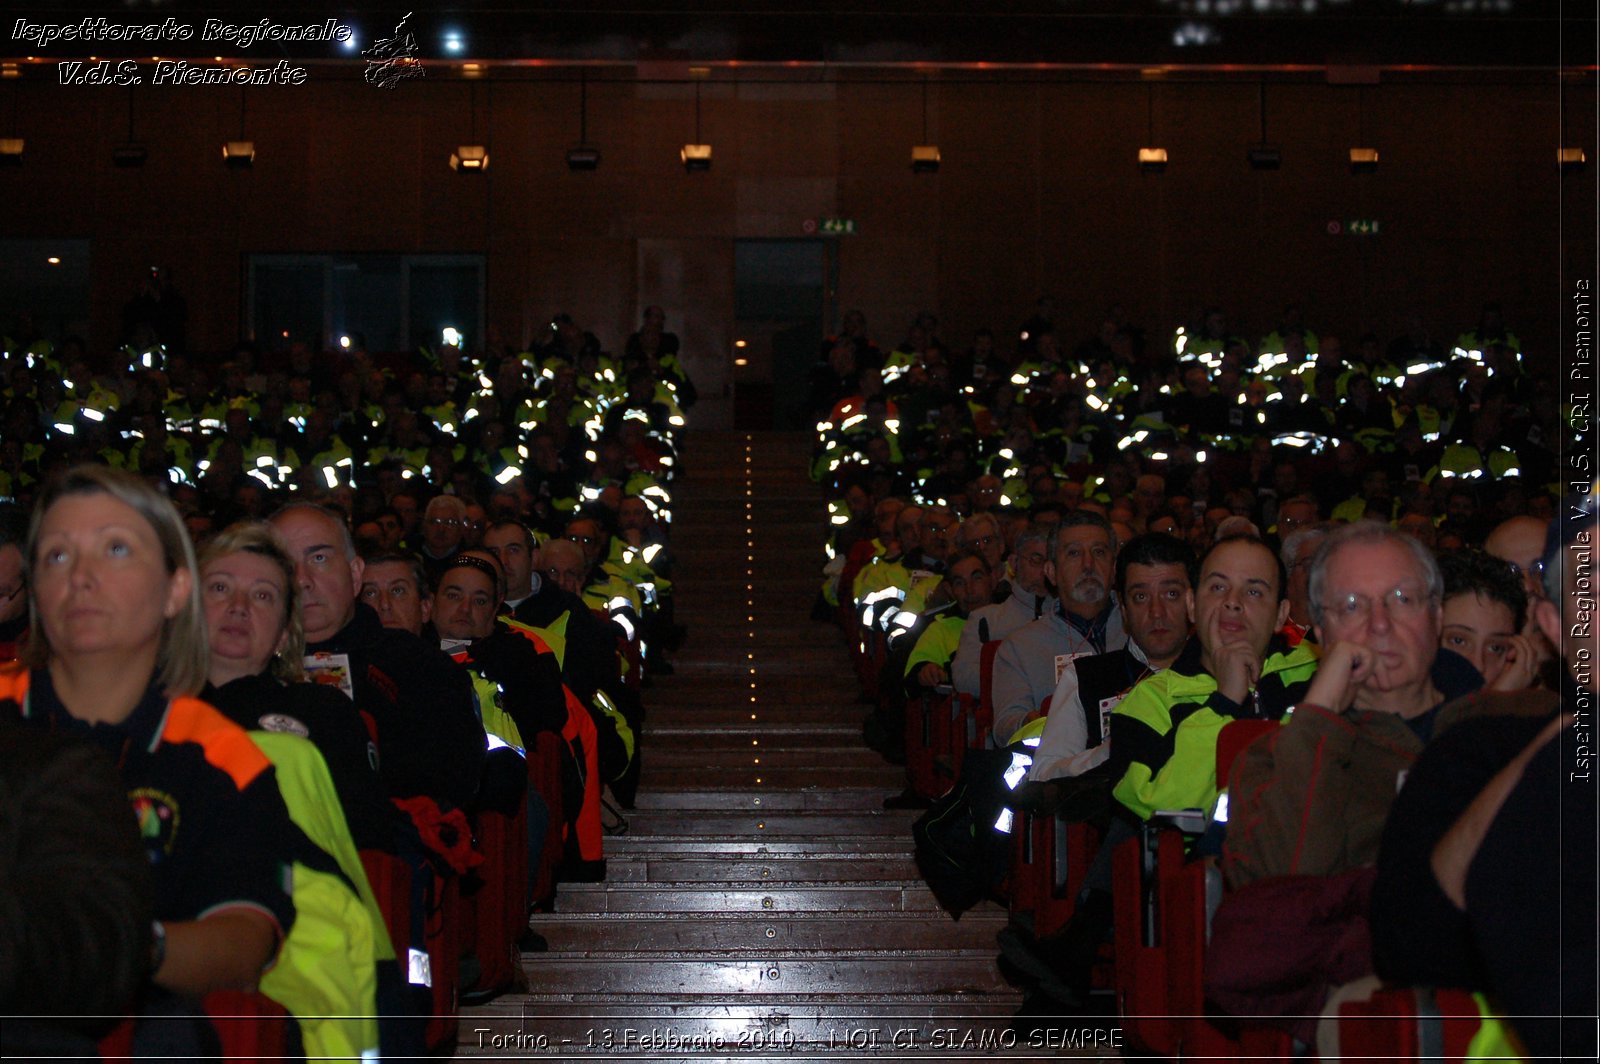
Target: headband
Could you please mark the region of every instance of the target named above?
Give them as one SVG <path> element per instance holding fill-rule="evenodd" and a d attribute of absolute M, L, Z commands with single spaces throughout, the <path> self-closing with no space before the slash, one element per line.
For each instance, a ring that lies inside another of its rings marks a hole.
<path fill-rule="evenodd" d="M 458 555 L 449 562 L 441 574 L 451 569 L 464 567 L 476 570 L 488 577 L 498 593 L 502 577 L 493 564 L 483 559 L 468 555 Z"/>

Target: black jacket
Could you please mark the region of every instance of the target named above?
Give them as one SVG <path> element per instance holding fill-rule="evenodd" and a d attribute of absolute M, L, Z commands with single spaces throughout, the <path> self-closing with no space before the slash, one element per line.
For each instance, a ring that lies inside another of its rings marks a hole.
<path fill-rule="evenodd" d="M 476 714 L 470 676 L 439 649 L 404 631 L 385 628 L 372 608 L 357 601 L 353 620 L 331 639 L 307 646 L 308 655 L 326 652 L 349 655 L 356 708 L 375 724 L 379 756 L 379 773 L 391 798 L 427 795 L 443 806 L 470 808 L 476 791 L 486 751 L 486 737 Z"/>

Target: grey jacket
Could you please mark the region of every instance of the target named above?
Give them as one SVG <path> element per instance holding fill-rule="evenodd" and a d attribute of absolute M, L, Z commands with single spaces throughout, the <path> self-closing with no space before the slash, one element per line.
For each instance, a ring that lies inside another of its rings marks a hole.
<path fill-rule="evenodd" d="M 1125 647 L 1127 640 L 1119 607 L 1114 599 L 1103 629 L 1103 641 L 1099 646 L 1066 620 L 1059 606 L 1039 619 L 1024 625 L 1006 637 L 995 657 L 992 695 L 994 711 L 993 743 L 1002 745 L 1055 690 L 1062 670 L 1073 655 L 1101 653 Z"/>
<path fill-rule="evenodd" d="M 979 608 L 972 613 L 964 629 L 951 665 L 952 682 L 956 690 L 975 697 L 979 694 L 983 622 L 987 622 L 987 638 L 991 641 L 1001 640 L 1022 626 L 1054 611 L 1057 600 L 1052 596 L 1031 594 L 1013 582 L 1011 595 L 1003 602 Z"/>

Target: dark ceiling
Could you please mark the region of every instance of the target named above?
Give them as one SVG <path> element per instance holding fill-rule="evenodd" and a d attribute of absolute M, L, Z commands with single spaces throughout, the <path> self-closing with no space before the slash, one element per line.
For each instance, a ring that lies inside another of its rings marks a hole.
<path fill-rule="evenodd" d="M 908 64 L 1045 64 L 1067 68 L 1165 66 L 1184 68 L 1365 66 L 1545 70 L 1593 65 L 1596 4 L 1530 0 L 1030 0 L 987 4 L 946 0 L 867 0 L 846 4 L 792 0 L 718 0 L 708 3 L 605 0 L 588 8 L 569 2 L 417 4 L 334 4 L 152 0 L 53 5 L 4 1 L 5 53 L 12 58 L 42 51 L 16 36 L 16 18 L 66 23 L 93 15 L 124 24 L 171 18 L 199 28 L 208 17 L 234 22 L 320 23 L 331 17 L 351 26 L 364 45 L 390 29 L 409 8 L 421 59 L 451 60 L 645 63 L 669 73 L 674 63 L 785 63 L 874 67 Z M 335 45 L 266 43 L 231 50 L 197 40 L 159 45 L 160 54 L 257 59 L 355 60 Z M 42 52 L 46 58 L 152 54 L 156 47 L 100 44 L 94 48 L 60 42 Z"/>

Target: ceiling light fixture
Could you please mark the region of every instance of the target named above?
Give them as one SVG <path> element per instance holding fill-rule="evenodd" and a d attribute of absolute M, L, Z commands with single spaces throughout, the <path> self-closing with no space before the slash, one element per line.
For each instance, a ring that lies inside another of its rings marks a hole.
<path fill-rule="evenodd" d="M 1278 170 L 1281 165 L 1281 150 L 1276 146 L 1268 143 L 1267 121 L 1266 88 L 1264 79 L 1259 85 L 1260 140 L 1247 148 L 1247 162 L 1252 170 Z"/>
<path fill-rule="evenodd" d="M 238 139 L 225 142 L 222 152 L 225 165 L 233 169 L 248 169 L 252 167 L 255 156 L 255 149 L 252 141 L 245 138 L 247 98 L 245 90 L 241 89 L 240 96 L 240 123 Z"/>
<path fill-rule="evenodd" d="M 1141 174 L 1164 174 L 1168 161 L 1168 153 L 1164 147 L 1140 147 L 1138 154 L 1138 164 Z M 1147 143 L 1154 145 L 1155 140 L 1154 127 L 1154 83 L 1147 86 Z"/>
<path fill-rule="evenodd" d="M 121 168 L 135 168 L 143 166 L 147 158 L 147 148 L 135 141 L 134 130 L 134 95 L 131 87 L 128 92 L 128 132 L 126 142 L 114 148 L 112 158 L 114 166 Z"/>
<path fill-rule="evenodd" d="M 925 74 L 922 84 L 922 132 L 921 143 L 912 147 L 911 166 L 913 173 L 937 173 L 940 166 L 940 153 L 937 145 L 930 143 L 928 128 L 928 93 L 930 76 Z"/>
<path fill-rule="evenodd" d="M 476 130 L 476 84 L 470 88 L 469 107 L 469 123 L 470 133 L 469 142 L 458 146 L 449 158 L 449 165 L 453 171 L 470 174 L 481 173 L 487 169 L 490 161 L 487 145 L 477 143 Z"/>
<path fill-rule="evenodd" d="M 601 157 L 599 149 L 588 143 L 587 132 L 587 77 L 586 70 L 580 70 L 580 133 L 579 142 L 568 150 L 566 157 L 569 169 L 575 172 L 592 172 L 598 168 Z"/>
<path fill-rule="evenodd" d="M 712 159 L 712 145 L 701 141 L 701 83 L 697 80 L 695 84 L 695 142 L 684 145 L 680 152 L 680 158 L 686 172 L 690 174 L 709 171 Z"/>

